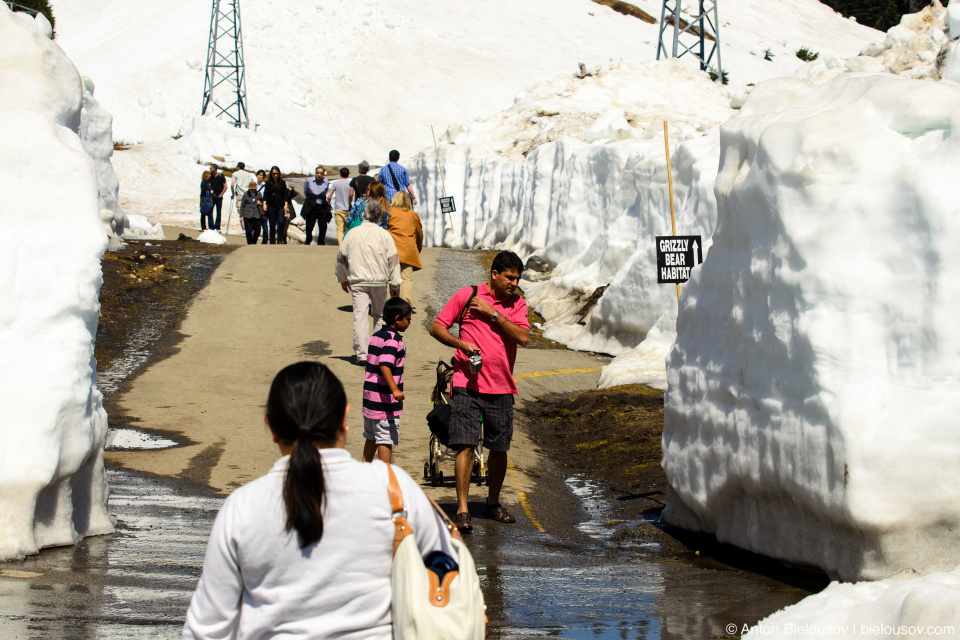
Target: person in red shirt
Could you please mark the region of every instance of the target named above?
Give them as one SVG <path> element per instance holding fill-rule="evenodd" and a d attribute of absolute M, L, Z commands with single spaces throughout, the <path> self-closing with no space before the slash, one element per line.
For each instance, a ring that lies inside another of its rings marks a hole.
<path fill-rule="evenodd" d="M 490 281 L 475 287 L 466 287 L 458 291 L 446 304 L 433 323 L 430 333 L 438 341 L 457 350 L 454 357 L 449 446 L 457 450 L 455 469 L 458 509 L 455 523 L 461 532 L 470 533 L 472 526 L 467 501 L 474 451 L 479 439 L 482 414 L 485 448 L 489 451 L 488 494 L 484 515 L 503 523 L 512 523 L 516 520 L 498 501 L 507 466 L 507 456 L 513 432 L 513 413 L 514 397 L 518 392 L 513 376 L 517 345 L 526 345 L 530 328 L 525 300 L 515 292 L 524 267 L 520 259 L 514 252 L 501 251 L 492 262 Z M 455 337 L 449 330 L 456 321 L 460 324 L 459 337 Z M 482 360 L 479 369 L 470 362 L 473 355 L 479 355 Z"/>

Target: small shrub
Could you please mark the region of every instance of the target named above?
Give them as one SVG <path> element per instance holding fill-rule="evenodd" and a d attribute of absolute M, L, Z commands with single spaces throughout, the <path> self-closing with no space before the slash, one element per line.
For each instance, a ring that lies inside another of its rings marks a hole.
<path fill-rule="evenodd" d="M 810 62 L 816 60 L 819 56 L 819 52 L 814 52 L 805 47 L 801 47 L 795 54 L 799 59 L 806 62 Z"/>
<path fill-rule="evenodd" d="M 712 81 L 716 81 L 719 77 L 723 85 L 727 85 L 729 82 L 728 72 L 724 70 L 719 75 L 714 68 L 711 67 L 707 69 Z"/>
<path fill-rule="evenodd" d="M 767 61 L 772 61 L 773 57 L 774 59 L 775 54 L 773 54 L 771 48 L 770 50 L 769 48 L 764 50 L 764 54 L 763 59 Z"/>

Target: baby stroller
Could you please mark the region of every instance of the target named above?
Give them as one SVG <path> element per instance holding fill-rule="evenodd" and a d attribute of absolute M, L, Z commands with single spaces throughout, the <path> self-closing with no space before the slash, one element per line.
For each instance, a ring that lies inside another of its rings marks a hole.
<path fill-rule="evenodd" d="M 455 460 L 456 452 L 448 447 L 449 437 L 449 421 L 452 410 L 450 403 L 450 386 L 453 373 L 452 359 L 450 364 L 440 359 L 436 369 L 437 381 L 431 396 L 434 408 L 427 417 L 428 425 L 431 431 L 429 446 L 429 460 L 424 463 L 424 479 L 430 481 L 431 486 L 442 486 L 445 477 L 440 469 L 440 462 L 446 460 Z M 483 447 L 483 428 L 481 415 L 481 427 L 479 441 L 474 451 L 472 479 L 480 487 L 487 479 L 487 470 Z"/>

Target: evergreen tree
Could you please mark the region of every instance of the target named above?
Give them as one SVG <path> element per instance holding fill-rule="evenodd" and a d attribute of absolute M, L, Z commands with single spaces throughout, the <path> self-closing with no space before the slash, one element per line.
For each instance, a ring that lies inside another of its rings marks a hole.
<path fill-rule="evenodd" d="M 34 10 L 43 14 L 55 29 L 55 20 L 52 9 L 48 0 L 14 0 L 15 5 Z"/>
<path fill-rule="evenodd" d="M 931 4 L 931 0 L 820 0 L 825 4 L 847 17 L 854 16 L 860 24 L 871 26 L 879 30 L 885 31 L 899 23 L 902 16 L 907 13 L 914 13 Z"/>

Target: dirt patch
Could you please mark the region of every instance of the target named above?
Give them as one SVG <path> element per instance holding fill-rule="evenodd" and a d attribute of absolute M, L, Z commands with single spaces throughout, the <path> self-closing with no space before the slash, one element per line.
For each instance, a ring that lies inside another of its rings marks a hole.
<path fill-rule="evenodd" d="M 561 468 L 571 474 L 581 473 L 598 480 L 618 493 L 633 495 L 646 494 L 652 497 L 665 495 L 668 484 L 660 464 L 663 423 L 663 392 L 643 385 L 626 385 L 607 389 L 592 390 L 569 396 L 541 399 L 520 409 L 531 436 L 545 453 Z"/>
<path fill-rule="evenodd" d="M 169 329 L 176 326 L 193 296 L 204 287 L 213 271 L 225 255 L 237 247 L 228 245 L 211 245 L 185 239 L 176 241 L 129 241 L 121 248 L 107 252 L 102 259 L 103 283 L 100 292 L 100 316 L 95 347 L 99 375 L 108 379 L 110 374 L 130 358 L 131 346 L 137 342 L 158 340 Z M 137 350 L 148 351 L 150 344 L 137 344 Z M 133 371 L 124 371 L 125 378 Z"/>
<path fill-rule="evenodd" d="M 561 396 L 542 397 L 519 408 L 526 430 L 541 452 L 567 476 L 578 475 L 597 481 L 603 489 L 603 496 L 612 505 L 614 519 L 605 524 L 612 530 L 611 543 L 654 542 L 661 546 L 661 558 L 672 558 L 700 568 L 712 569 L 732 567 L 758 573 L 809 592 L 821 591 L 828 583 L 827 577 L 815 569 L 790 565 L 721 543 L 712 535 L 686 531 L 663 524 L 660 518 L 669 485 L 662 467 L 663 392 L 643 385 L 625 385 Z"/>
<path fill-rule="evenodd" d="M 655 24 L 659 21 L 649 14 L 635 6 L 619 0 L 592 0 L 596 3 L 609 7 L 615 11 L 622 14 L 638 18 L 649 24 Z"/>

